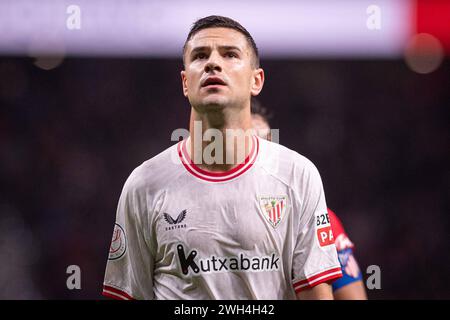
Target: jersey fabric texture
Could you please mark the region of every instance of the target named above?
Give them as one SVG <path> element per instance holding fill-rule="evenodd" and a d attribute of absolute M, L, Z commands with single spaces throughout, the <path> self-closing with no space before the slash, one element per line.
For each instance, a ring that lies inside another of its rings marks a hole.
<path fill-rule="evenodd" d="M 212 172 L 203 170 L 194 164 L 187 151 L 187 139 L 180 142 L 139 166 L 131 174 L 124 185 L 118 204 L 116 219 L 105 275 L 103 294 L 110 297 L 121 299 L 295 299 L 297 292 L 324 282 L 329 282 L 342 276 L 329 221 L 318 218 L 328 212 L 321 179 L 318 171 L 311 161 L 286 147 L 253 136 L 251 151 L 243 163 L 226 172 Z"/>
<path fill-rule="evenodd" d="M 330 220 L 332 226 L 333 234 L 335 238 L 335 244 L 338 251 L 338 255 L 339 261 L 341 265 L 342 277 L 334 281 L 332 284 L 333 292 L 345 286 L 358 281 L 362 281 L 362 273 L 359 268 L 358 264 L 353 254 L 354 244 L 350 240 L 346 233 L 341 221 L 332 210 L 328 208 L 328 212 Z"/>

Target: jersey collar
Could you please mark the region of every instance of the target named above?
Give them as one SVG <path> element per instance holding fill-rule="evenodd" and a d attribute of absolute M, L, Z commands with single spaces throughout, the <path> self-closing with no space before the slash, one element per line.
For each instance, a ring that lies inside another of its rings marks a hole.
<path fill-rule="evenodd" d="M 252 147 L 250 152 L 243 163 L 227 171 L 223 171 L 219 172 L 215 171 L 214 172 L 205 170 L 198 167 L 191 159 L 187 151 L 187 139 L 179 142 L 177 147 L 178 149 L 178 154 L 182 163 L 188 172 L 198 178 L 206 181 L 213 182 L 222 182 L 231 180 L 241 175 L 252 167 L 257 157 L 259 150 L 259 140 L 256 136 L 252 136 Z"/>

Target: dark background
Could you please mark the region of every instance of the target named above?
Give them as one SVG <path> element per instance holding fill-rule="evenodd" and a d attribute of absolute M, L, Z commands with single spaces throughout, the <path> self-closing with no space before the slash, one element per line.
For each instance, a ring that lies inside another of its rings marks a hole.
<path fill-rule="evenodd" d="M 190 106 L 182 94 L 180 78 L 181 60 L 68 58 L 54 70 L 45 71 L 36 67 L 31 58 L 2 58 L 0 62 L 0 286 L 0 299 L 99 299 L 114 221 L 117 202 L 124 182 L 134 168 L 171 145 L 170 136 L 175 128 L 188 128 Z M 356 247 L 355 252 L 364 275 L 369 264 L 381 267 L 381 289 L 367 291 L 370 299 L 450 299 L 449 263 L 450 161 L 450 71 L 448 58 L 434 73 L 424 75 L 413 73 L 402 60 L 369 61 L 269 60 L 263 58 L 262 65 L 266 73 L 266 83 L 259 100 L 273 112 L 272 127 L 280 129 L 280 143 L 303 154 L 315 163 L 322 175 L 328 206 L 338 214 Z M 66 267 L 77 264 L 81 269 L 82 289 L 70 291 L 66 286 Z"/>

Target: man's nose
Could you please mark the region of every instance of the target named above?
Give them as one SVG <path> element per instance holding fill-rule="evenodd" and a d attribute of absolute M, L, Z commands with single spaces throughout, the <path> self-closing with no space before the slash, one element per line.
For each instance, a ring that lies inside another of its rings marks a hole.
<path fill-rule="evenodd" d="M 206 73 L 210 73 L 212 71 L 216 71 L 221 72 L 221 67 L 219 61 L 219 57 L 215 54 L 211 54 L 205 66 L 205 71 Z"/>

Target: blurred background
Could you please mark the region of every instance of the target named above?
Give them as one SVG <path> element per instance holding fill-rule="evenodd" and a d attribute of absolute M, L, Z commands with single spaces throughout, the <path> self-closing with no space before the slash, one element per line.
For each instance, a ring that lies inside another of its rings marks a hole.
<path fill-rule="evenodd" d="M 188 127 L 190 107 L 182 92 L 179 72 L 182 68 L 181 49 L 190 27 L 196 19 L 212 14 L 225 15 L 237 20 L 249 30 L 259 47 L 267 81 L 259 101 L 274 114 L 270 125 L 280 130 L 280 143 L 303 154 L 315 163 L 322 175 L 328 206 L 338 214 L 356 247 L 355 252 L 365 279 L 367 266 L 378 265 L 381 269 L 381 290 L 368 290 L 369 299 L 449 299 L 450 121 L 450 1 L 285 1 L 254 1 L 208 4 L 198 1 L 62 1 L 2 0 L 0 7 L 0 299 L 99 299 L 114 222 L 117 202 L 124 182 L 134 168 L 173 144 L 170 138 L 173 130 Z M 77 264 L 81 269 L 81 290 L 68 290 L 66 268 Z"/>

